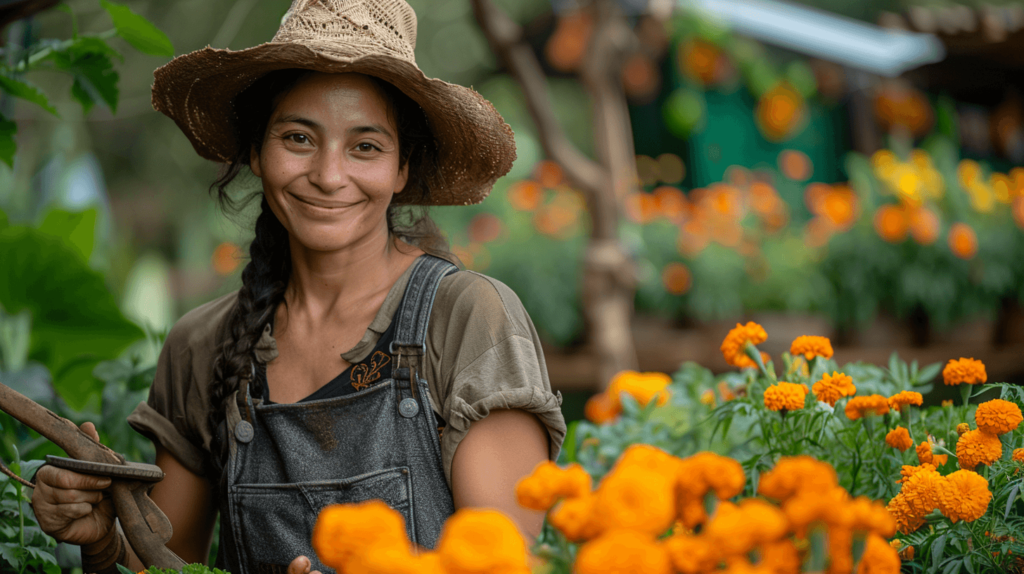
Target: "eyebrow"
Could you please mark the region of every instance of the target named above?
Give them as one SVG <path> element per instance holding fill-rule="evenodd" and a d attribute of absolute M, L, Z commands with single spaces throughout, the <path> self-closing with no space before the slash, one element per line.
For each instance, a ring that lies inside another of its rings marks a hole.
<path fill-rule="evenodd" d="M 394 137 L 390 130 L 379 124 L 369 124 L 351 128 L 347 131 L 351 134 L 378 133 L 387 137 L 393 141 Z M 308 127 L 312 129 L 324 129 L 321 124 L 311 119 L 305 117 L 294 115 L 287 115 L 277 119 L 273 124 L 288 123 L 297 123 Z"/>

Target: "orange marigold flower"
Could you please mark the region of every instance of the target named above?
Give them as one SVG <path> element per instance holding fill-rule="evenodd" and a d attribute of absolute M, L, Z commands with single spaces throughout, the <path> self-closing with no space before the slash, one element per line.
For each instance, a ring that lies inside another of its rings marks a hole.
<path fill-rule="evenodd" d="M 945 465 L 948 459 L 948 455 L 944 454 L 933 454 L 933 462 L 936 467 L 939 468 Z"/>
<path fill-rule="evenodd" d="M 321 511 L 314 526 L 312 537 L 312 545 L 318 556 L 324 564 L 333 568 L 340 568 L 350 560 L 353 556 L 373 549 L 391 547 L 409 547 L 403 516 L 380 500 L 371 500 L 363 503 L 330 505 Z"/>
<path fill-rule="evenodd" d="M 956 428 L 956 433 L 957 431 L 958 436 L 961 436 L 970 430 L 970 426 L 966 423 L 959 423 Z"/>
<path fill-rule="evenodd" d="M 904 405 L 912 405 L 919 406 L 923 404 L 923 397 L 921 393 L 910 391 L 902 391 L 888 398 L 888 403 L 891 408 L 899 413 Z"/>
<path fill-rule="evenodd" d="M 659 406 L 663 405 L 669 400 L 670 392 L 667 387 L 671 382 L 671 377 L 665 373 L 655 372 L 648 372 L 642 373 L 635 371 L 628 370 L 621 372 L 614 376 L 605 392 L 617 403 L 621 400 L 621 393 L 627 393 L 643 407 L 656 398 Z"/>
<path fill-rule="evenodd" d="M 916 451 L 918 458 L 920 464 L 934 464 L 934 459 L 931 444 L 928 440 L 922 442 L 916 447 Z"/>
<path fill-rule="evenodd" d="M 561 498 L 569 498 L 581 496 L 591 491 L 591 479 L 588 473 L 578 464 L 572 464 L 563 469 L 551 461 L 544 461 L 538 465 L 530 475 L 517 482 L 516 489 L 517 502 L 525 508 L 544 511 L 548 510 Z"/>
<path fill-rule="evenodd" d="M 595 491 L 596 501 L 595 513 L 602 530 L 606 531 L 616 528 L 626 528 L 654 536 L 662 534 L 669 528 L 676 518 L 675 473 L 650 470 L 634 465 L 617 467 L 604 478 Z"/>
<path fill-rule="evenodd" d="M 700 403 L 713 408 L 716 406 L 716 399 L 714 391 L 710 389 L 703 391 L 700 397 Z"/>
<path fill-rule="evenodd" d="M 740 463 L 730 457 L 723 456 L 709 452 L 699 452 L 681 461 L 678 469 L 677 482 L 680 493 L 686 497 L 702 500 L 708 491 L 713 491 L 719 499 L 724 500 L 738 495 L 742 492 L 746 482 L 746 476 Z"/>
<path fill-rule="evenodd" d="M 937 508 L 939 491 L 942 486 L 943 477 L 929 465 L 929 467 L 924 467 L 907 478 L 903 481 L 900 493 L 903 497 L 911 513 L 922 518 Z"/>
<path fill-rule="evenodd" d="M 793 542 L 788 539 L 783 539 L 776 542 L 769 543 L 761 545 L 759 567 L 770 569 L 772 572 L 780 574 L 787 573 L 795 573 L 800 572 L 800 568 L 802 563 L 799 552 Z"/>
<path fill-rule="evenodd" d="M 735 399 L 736 395 L 730 387 L 727 382 L 723 380 L 718 382 L 717 389 L 721 398 L 722 402 L 727 402 Z"/>
<path fill-rule="evenodd" d="M 1012 402 L 1001 399 L 993 399 L 979 405 L 975 413 L 975 417 L 978 429 L 993 435 L 1001 435 L 1016 429 L 1024 418 L 1018 405 Z"/>
<path fill-rule="evenodd" d="M 961 358 L 957 360 L 950 360 L 943 370 L 943 380 L 945 385 L 974 384 L 983 383 L 987 381 L 987 374 L 983 362 L 972 358 Z"/>
<path fill-rule="evenodd" d="M 914 559 L 915 551 L 914 546 L 909 546 L 909 545 L 897 551 L 901 560 L 906 561 L 911 561 Z"/>
<path fill-rule="evenodd" d="M 817 336 L 799 336 L 792 342 L 790 352 L 792 356 L 802 355 L 809 361 L 816 356 L 820 356 L 827 359 L 833 357 L 833 350 L 830 341 L 827 337 Z"/>
<path fill-rule="evenodd" d="M 548 521 L 570 541 L 578 542 L 596 537 L 600 532 L 600 526 L 595 515 L 596 497 L 592 493 L 581 497 L 562 500 L 548 515 Z"/>
<path fill-rule="evenodd" d="M 716 548 L 714 548 L 702 537 L 679 533 L 666 538 L 663 545 L 667 551 L 676 570 L 682 574 L 701 574 L 715 567 L 721 557 Z"/>
<path fill-rule="evenodd" d="M 596 424 L 604 424 L 613 420 L 621 414 L 621 406 L 618 401 L 614 400 L 607 393 L 604 392 L 593 395 L 586 403 L 584 413 L 587 419 Z"/>
<path fill-rule="evenodd" d="M 952 407 L 954 403 L 952 399 L 945 399 L 947 400 L 942 400 L 941 405 L 943 407 Z"/>
<path fill-rule="evenodd" d="M 990 434 L 980 430 L 972 430 L 959 437 L 956 447 L 956 454 L 961 469 L 974 470 L 978 464 L 990 465 L 1002 456 L 1002 446 L 998 436 Z"/>
<path fill-rule="evenodd" d="M 573 571 L 577 574 L 631 574 L 635 572 L 658 574 L 671 574 L 673 570 L 668 551 L 651 536 L 639 532 L 626 529 L 617 529 L 608 532 L 595 539 L 588 542 L 579 549 Z"/>
<path fill-rule="evenodd" d="M 836 486 L 832 486 L 821 490 L 812 490 L 804 488 L 795 495 L 784 501 L 781 506 L 790 523 L 790 525 L 798 537 L 805 537 L 808 527 L 815 523 L 822 523 L 830 525 L 844 525 L 851 519 L 846 509 L 850 496 L 844 488 Z"/>
<path fill-rule="evenodd" d="M 894 535 L 896 528 L 896 522 L 879 501 L 872 500 L 864 496 L 860 496 L 850 501 L 846 506 L 845 511 L 848 518 L 846 526 L 855 531 L 866 531 L 888 538 Z"/>
<path fill-rule="evenodd" d="M 926 470 L 936 471 L 937 467 L 933 464 L 929 463 L 923 463 L 919 466 L 905 465 L 901 466 L 901 479 L 896 481 L 898 483 L 904 482 L 919 471 Z"/>
<path fill-rule="evenodd" d="M 835 371 L 830 375 L 826 373 L 821 379 L 812 386 L 812 390 L 818 400 L 826 403 L 834 407 L 837 401 L 843 397 L 852 396 L 857 392 L 850 376 Z"/>
<path fill-rule="evenodd" d="M 701 534 L 708 544 L 726 557 L 744 555 L 759 545 L 779 540 L 789 531 L 789 525 L 786 515 L 777 507 L 761 499 L 749 498 L 736 505 L 724 501 L 718 505 L 715 515 L 707 524 Z"/>
<path fill-rule="evenodd" d="M 904 452 L 912 446 L 913 446 L 913 441 L 907 429 L 901 426 L 898 426 L 886 435 L 885 440 L 888 445 L 901 451 Z"/>
<path fill-rule="evenodd" d="M 499 511 L 484 509 L 464 508 L 459 510 L 446 521 L 437 545 L 437 552 L 444 570 L 449 574 L 484 574 L 498 572 L 513 574 L 529 574 L 527 546 L 515 523 Z"/>
<path fill-rule="evenodd" d="M 873 395 L 854 397 L 847 402 L 845 409 L 846 416 L 851 420 L 857 420 L 870 414 L 882 415 L 889 412 L 888 400 L 883 395 Z"/>
<path fill-rule="evenodd" d="M 344 572 L 350 574 L 446 574 L 440 560 L 440 556 L 435 552 L 425 552 L 415 556 L 409 547 L 383 547 L 376 548 L 371 552 L 363 552 L 356 555 L 344 565 Z"/>
<path fill-rule="evenodd" d="M 958 470 L 945 477 L 945 484 L 939 494 L 939 510 L 954 523 L 959 520 L 974 521 L 981 517 L 987 509 L 992 496 L 985 478 L 978 474 L 967 470 Z"/>
<path fill-rule="evenodd" d="M 949 232 L 948 241 L 950 249 L 956 256 L 962 259 L 969 260 L 973 258 L 977 252 L 978 248 L 978 243 L 977 236 L 973 229 L 968 225 L 961 222 L 957 222 L 952 225 Z"/>
<path fill-rule="evenodd" d="M 1024 462 L 1024 448 L 1016 448 L 1012 453 L 1012 460 L 1019 462 Z"/>
<path fill-rule="evenodd" d="M 882 537 L 875 534 L 870 534 L 867 539 L 856 574 L 900 574 L 900 558 L 897 552 Z"/>
<path fill-rule="evenodd" d="M 803 408 L 807 391 L 806 386 L 802 385 L 785 382 L 780 382 L 775 385 L 769 386 L 764 393 L 764 405 L 771 411 L 790 410 L 798 410 Z"/>
<path fill-rule="evenodd" d="M 767 340 L 767 333 L 761 325 L 749 321 L 746 325 L 739 324 L 727 334 L 720 348 L 724 358 L 730 364 L 738 368 L 756 367 L 756 363 L 745 353 L 745 346 L 748 342 L 755 346 Z"/>
<path fill-rule="evenodd" d="M 818 490 L 825 490 L 838 485 L 838 479 L 834 469 L 827 463 L 806 455 L 790 457 L 781 457 L 773 469 L 761 475 L 758 485 L 758 492 L 767 497 L 782 501 L 787 500 L 801 490 L 806 489 L 813 491 Z"/>
<path fill-rule="evenodd" d="M 888 511 L 896 521 L 898 531 L 905 534 L 912 533 L 918 529 L 925 523 L 925 519 L 921 516 L 916 515 L 910 508 L 904 496 L 901 492 L 893 498 L 886 507 Z"/>

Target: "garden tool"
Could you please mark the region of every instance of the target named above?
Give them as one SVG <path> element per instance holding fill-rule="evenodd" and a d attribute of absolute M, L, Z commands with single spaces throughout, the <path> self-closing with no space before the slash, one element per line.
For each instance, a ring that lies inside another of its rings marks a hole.
<path fill-rule="evenodd" d="M 124 456 L 115 452 L 91 438 L 71 421 L 61 417 L 0 382 L 0 409 L 62 448 L 70 458 L 47 455 L 46 463 L 56 467 L 92 475 L 110 477 L 112 482 L 109 488 L 117 517 L 128 541 L 136 554 L 145 565 L 180 570 L 186 563 L 166 546 L 172 535 L 172 526 L 164 513 L 148 496 L 155 483 L 163 479 L 164 474 L 158 466 L 126 461 Z M 0 470 L 31 488 L 34 484 L 18 477 L 0 463 Z"/>

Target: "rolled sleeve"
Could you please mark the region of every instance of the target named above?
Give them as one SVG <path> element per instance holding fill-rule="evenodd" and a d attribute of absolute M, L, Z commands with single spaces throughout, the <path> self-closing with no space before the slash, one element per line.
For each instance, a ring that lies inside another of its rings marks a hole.
<path fill-rule="evenodd" d="M 132 428 L 167 450 L 188 470 L 198 475 L 203 475 L 204 469 L 205 453 L 186 439 L 174 426 L 168 419 L 157 411 L 146 402 L 141 402 L 132 413 L 128 416 L 127 421 Z"/>

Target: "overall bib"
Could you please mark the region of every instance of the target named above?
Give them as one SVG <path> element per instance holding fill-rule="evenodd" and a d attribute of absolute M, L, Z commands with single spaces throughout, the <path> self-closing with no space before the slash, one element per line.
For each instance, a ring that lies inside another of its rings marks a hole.
<path fill-rule="evenodd" d="M 314 571 L 334 572 L 320 562 L 311 545 L 312 530 L 319 512 L 328 505 L 380 499 L 403 515 L 410 540 L 424 547 L 434 548 L 445 520 L 455 511 L 443 470 L 437 421 L 432 409 L 427 382 L 420 376 L 429 317 L 438 285 L 443 277 L 457 270 L 453 264 L 427 254 L 416 259 L 401 305 L 394 316 L 395 337 L 390 346 L 393 376 L 349 395 L 289 404 L 268 404 L 252 398 L 246 385 L 228 404 L 226 418 L 228 457 L 223 476 L 227 494 L 222 502 L 221 545 L 217 562 L 234 574 L 284 574 L 289 563 L 300 554 L 310 558 Z"/>

